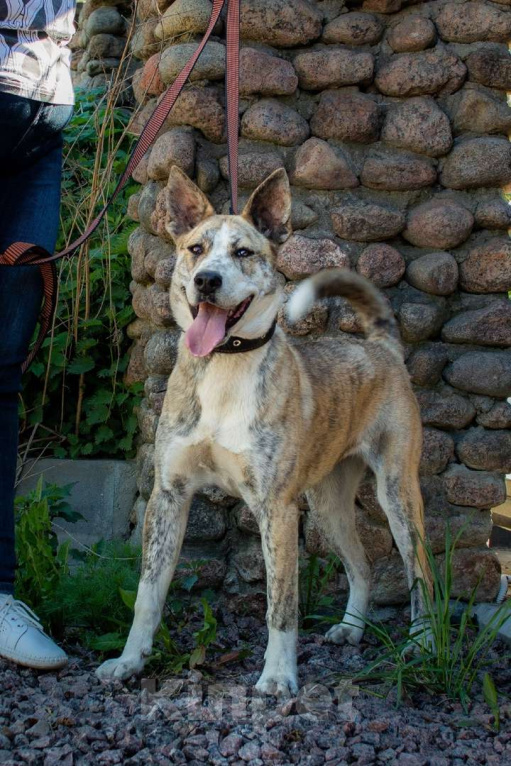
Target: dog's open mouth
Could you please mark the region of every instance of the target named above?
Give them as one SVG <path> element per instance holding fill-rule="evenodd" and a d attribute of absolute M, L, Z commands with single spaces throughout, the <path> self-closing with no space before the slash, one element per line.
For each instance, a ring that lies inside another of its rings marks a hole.
<path fill-rule="evenodd" d="M 235 325 L 244 315 L 252 301 L 252 295 L 232 309 L 227 310 L 206 302 L 201 303 L 194 307 L 190 306 L 194 321 L 187 331 L 185 337 L 185 342 L 192 355 L 200 357 L 206 356 L 212 352 L 224 339 L 227 331 Z"/>

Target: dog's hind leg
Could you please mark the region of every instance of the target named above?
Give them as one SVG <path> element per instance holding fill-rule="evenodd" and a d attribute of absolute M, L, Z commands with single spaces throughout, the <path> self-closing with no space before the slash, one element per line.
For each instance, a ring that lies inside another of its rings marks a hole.
<path fill-rule="evenodd" d="M 147 658 L 151 653 L 154 635 L 160 624 L 162 612 L 169 586 L 177 564 L 186 528 L 192 492 L 181 479 L 169 483 L 168 488 L 155 487 L 146 510 L 144 525 L 144 543 L 142 569 L 135 606 L 135 617 L 123 653 L 119 658 L 108 660 L 101 665 L 95 673 L 103 680 L 113 678 L 124 679 L 141 672 Z"/>
<path fill-rule="evenodd" d="M 388 445 L 373 467 L 376 476 L 378 500 L 388 518 L 392 534 L 403 560 L 408 586 L 411 592 L 411 605 L 412 631 L 422 624 L 422 619 L 427 610 L 425 590 L 431 592 L 431 574 L 424 546 L 425 536 L 423 513 L 423 504 L 418 475 L 418 465 L 420 453 L 420 446 L 415 449 L 410 435 L 405 445 L 399 439 L 389 434 Z"/>
<path fill-rule="evenodd" d="M 299 511 L 294 503 L 287 504 L 273 501 L 262 513 L 256 514 L 259 520 L 263 552 L 266 567 L 268 606 L 267 613 L 268 643 L 265 655 L 265 667 L 256 687 L 259 692 L 287 696 L 296 694 L 298 690 L 296 653 L 298 606 L 298 527 Z"/>
<path fill-rule="evenodd" d="M 309 504 L 315 520 L 323 531 L 326 540 L 332 546 L 333 552 L 340 556 L 344 564 L 350 587 L 349 599 L 343 620 L 328 631 L 326 635 L 327 639 L 335 643 L 347 642 L 355 645 L 359 643 L 363 635 L 365 624 L 364 620 L 367 610 L 370 586 L 370 567 L 356 527 L 355 510 L 355 496 L 366 466 L 360 458 L 350 457 L 342 462 L 324 479 L 306 493 Z"/>

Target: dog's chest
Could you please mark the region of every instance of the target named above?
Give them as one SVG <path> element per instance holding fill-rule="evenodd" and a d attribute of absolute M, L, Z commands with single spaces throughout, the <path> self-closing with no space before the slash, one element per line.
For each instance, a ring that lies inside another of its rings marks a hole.
<path fill-rule="evenodd" d="M 250 451 L 252 440 L 251 427 L 257 416 L 257 406 L 254 380 L 248 374 L 237 374 L 227 378 L 221 378 L 217 375 L 212 374 L 206 376 L 196 389 L 201 408 L 201 413 L 199 421 L 191 436 L 195 443 L 208 442 L 213 446 L 217 445 L 223 449 L 238 454 Z"/>

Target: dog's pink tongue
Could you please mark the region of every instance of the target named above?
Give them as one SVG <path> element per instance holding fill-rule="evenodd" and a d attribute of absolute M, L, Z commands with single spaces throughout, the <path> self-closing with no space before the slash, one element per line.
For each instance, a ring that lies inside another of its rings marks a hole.
<path fill-rule="evenodd" d="M 227 311 L 208 303 L 201 303 L 196 317 L 192 324 L 187 331 L 185 337 L 186 344 L 192 355 L 199 357 L 207 356 L 224 338 L 228 313 Z"/>

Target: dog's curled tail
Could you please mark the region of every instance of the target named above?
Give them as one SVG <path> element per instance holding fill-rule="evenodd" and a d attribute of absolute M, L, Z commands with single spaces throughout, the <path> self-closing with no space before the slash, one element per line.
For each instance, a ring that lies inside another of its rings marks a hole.
<path fill-rule="evenodd" d="M 311 309 L 317 300 L 329 297 L 342 297 L 347 299 L 360 317 L 365 335 L 369 340 L 396 340 L 397 326 L 390 306 L 380 292 L 375 288 L 371 282 L 358 274 L 347 269 L 340 268 L 324 269 L 303 281 L 293 293 L 286 307 L 286 314 L 289 321 L 293 323 L 304 317 Z"/>

